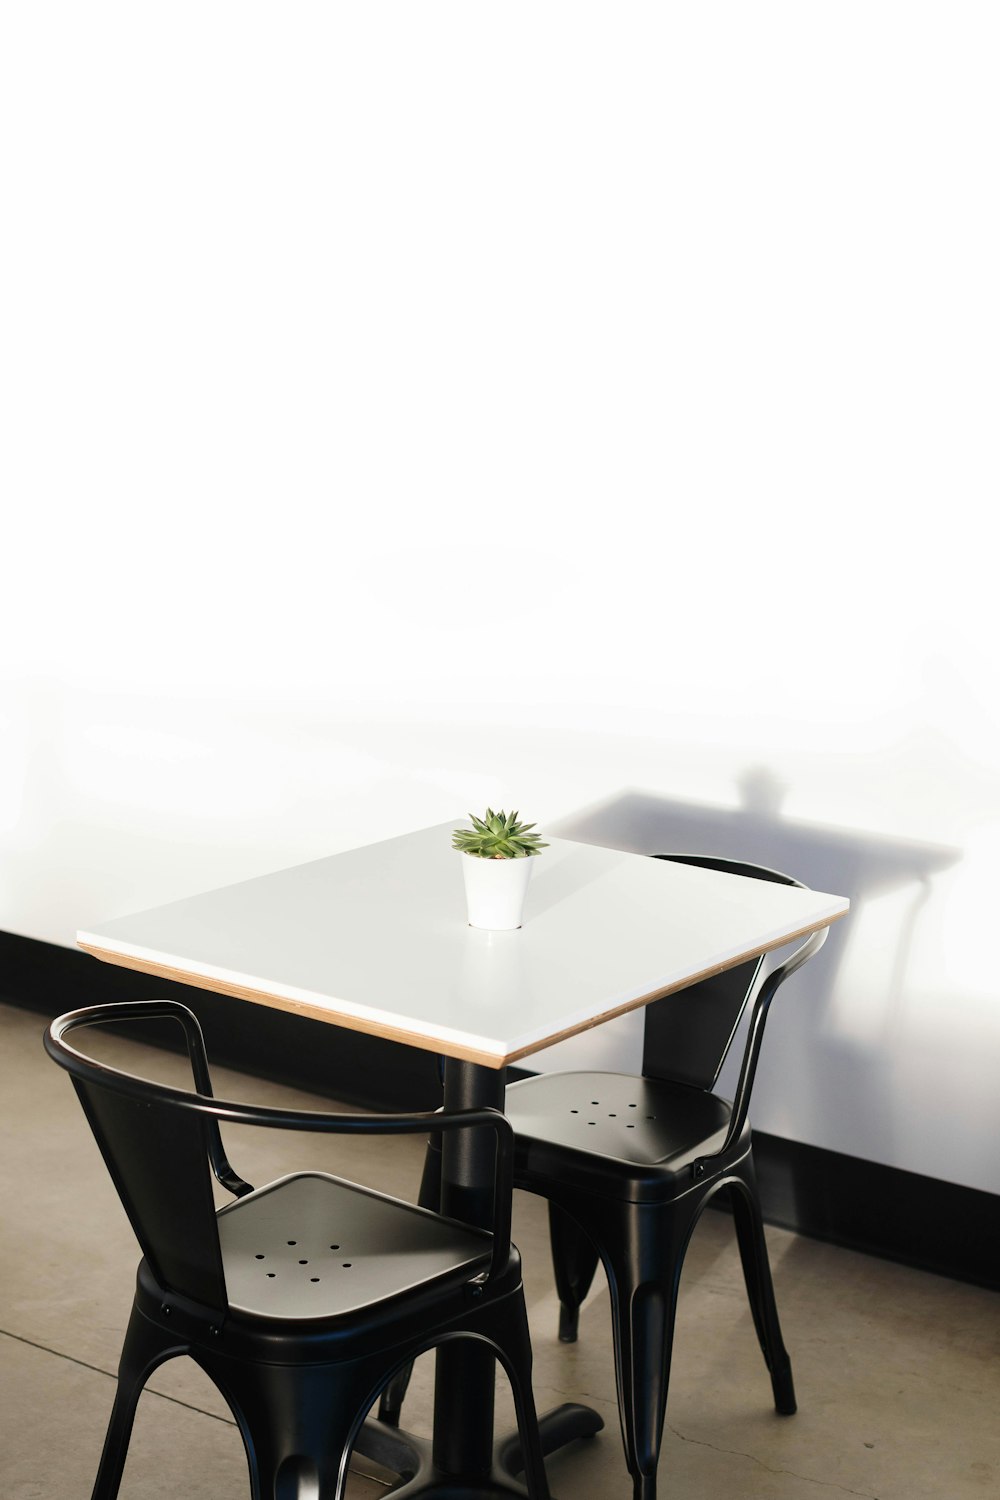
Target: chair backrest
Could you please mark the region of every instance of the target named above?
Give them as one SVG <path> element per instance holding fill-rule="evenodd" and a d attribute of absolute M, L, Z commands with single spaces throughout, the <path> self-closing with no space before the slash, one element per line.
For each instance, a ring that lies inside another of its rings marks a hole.
<path fill-rule="evenodd" d="M 222 1147 L 219 1121 L 272 1128 L 337 1133 L 376 1134 L 442 1133 L 473 1126 L 490 1127 L 497 1141 L 492 1252 L 488 1279 L 500 1274 L 509 1261 L 513 1131 L 501 1112 L 487 1108 L 386 1116 L 288 1110 L 218 1100 L 213 1096 L 201 1028 L 190 1009 L 173 1000 L 102 1005 L 71 1012 L 54 1020 L 44 1035 L 46 1052 L 70 1074 L 88 1120 L 145 1257 L 160 1285 L 221 1317 L 228 1305 L 211 1179 L 212 1171 L 222 1185 L 239 1197 L 254 1190 L 230 1168 Z M 184 1029 L 198 1092 L 174 1088 L 124 1072 L 84 1054 L 66 1040 L 66 1034 L 78 1027 L 162 1017 L 174 1018 Z"/>
<path fill-rule="evenodd" d="M 145 1097 L 132 1097 L 99 1081 L 74 1077 L 73 1083 L 143 1253 L 160 1285 L 222 1316 L 227 1300 L 209 1166 L 208 1120 L 201 1113 L 184 1110 L 157 1098 L 157 1087 L 151 1084 Z"/>
<path fill-rule="evenodd" d="M 761 956 L 651 1003 L 646 1007 L 642 1072 L 647 1077 L 711 1089 L 716 1082 L 741 1019 L 758 985 L 763 961 Z M 652 857 L 786 885 L 801 886 L 801 882 L 766 867 L 716 857 L 679 854 L 663 854 Z"/>

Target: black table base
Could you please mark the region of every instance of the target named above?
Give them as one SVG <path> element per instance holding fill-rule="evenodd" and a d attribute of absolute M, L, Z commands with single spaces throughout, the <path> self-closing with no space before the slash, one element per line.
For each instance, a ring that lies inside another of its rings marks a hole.
<path fill-rule="evenodd" d="M 448 1473 L 434 1462 L 431 1442 L 374 1420 L 369 1420 L 364 1425 L 355 1444 L 355 1451 L 399 1476 L 404 1482 L 390 1491 L 394 1500 L 487 1500 L 513 1497 L 524 1500 L 528 1490 L 516 1477 L 523 1469 L 520 1440 L 515 1433 L 493 1444 L 492 1461 L 487 1472 L 477 1475 Z M 593 1436 L 604 1427 L 603 1420 L 598 1413 L 582 1405 L 567 1402 L 538 1419 L 543 1455 L 547 1456 L 572 1441 Z"/>
<path fill-rule="evenodd" d="M 495 1359 L 492 1352 L 469 1341 L 459 1340 L 443 1345 L 436 1354 L 434 1437 L 433 1444 L 380 1421 L 366 1421 L 354 1449 L 404 1479 L 403 1485 L 390 1491 L 397 1500 L 498 1500 L 502 1497 L 526 1497 L 527 1489 L 515 1476 L 524 1470 L 517 1433 L 493 1442 Z M 441 1211 L 463 1221 L 487 1228 L 491 1226 L 494 1171 L 494 1141 L 490 1130 L 474 1129 L 456 1132 L 443 1141 Z M 452 1110 L 486 1107 L 504 1110 L 504 1071 L 449 1058 L 445 1059 L 444 1106 Z M 579 1438 L 591 1437 L 603 1428 L 603 1418 L 585 1406 L 572 1403 L 559 1406 L 538 1420 L 544 1456 Z"/>

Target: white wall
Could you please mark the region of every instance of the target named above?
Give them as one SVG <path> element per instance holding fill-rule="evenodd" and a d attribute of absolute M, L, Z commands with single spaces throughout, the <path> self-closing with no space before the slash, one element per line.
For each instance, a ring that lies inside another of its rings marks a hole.
<path fill-rule="evenodd" d="M 854 897 L 850 926 L 776 1009 L 754 1120 L 764 1129 L 998 1192 L 1000 1021 L 991 930 L 1000 824 L 994 585 L 998 312 L 996 12 L 989 4 L 860 5 L 231 6 L 36 5 L 5 12 L 0 40 L 2 493 L 0 632 L 0 928 L 62 943 L 90 921 L 442 819 L 487 802 L 517 805 L 554 831 L 645 849 L 713 839 Z M 580 1043 L 572 1056 L 635 1061 L 635 1022 Z"/>

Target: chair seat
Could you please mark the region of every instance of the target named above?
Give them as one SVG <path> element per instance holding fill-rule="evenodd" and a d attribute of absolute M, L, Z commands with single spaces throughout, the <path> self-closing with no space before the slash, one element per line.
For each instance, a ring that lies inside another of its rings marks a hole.
<path fill-rule="evenodd" d="M 630 1201 L 654 1200 L 672 1196 L 693 1161 L 722 1147 L 732 1110 L 727 1100 L 692 1086 L 621 1074 L 578 1072 L 543 1074 L 511 1084 L 506 1091 L 506 1112 L 516 1132 L 515 1179 L 522 1186 L 526 1177 L 544 1177 Z"/>
<path fill-rule="evenodd" d="M 487 1233 L 323 1173 L 303 1173 L 282 1178 L 225 1207 L 218 1215 L 219 1236 L 230 1311 L 256 1317 L 298 1321 L 348 1316 L 371 1305 L 454 1280 L 462 1283 L 488 1265 L 492 1237 Z"/>

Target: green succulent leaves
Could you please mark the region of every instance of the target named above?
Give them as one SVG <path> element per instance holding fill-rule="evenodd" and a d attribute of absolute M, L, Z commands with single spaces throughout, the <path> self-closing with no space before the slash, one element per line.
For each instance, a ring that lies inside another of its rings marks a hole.
<path fill-rule="evenodd" d="M 472 829 L 461 828 L 453 830 L 453 848 L 475 857 L 487 859 L 511 859 L 535 855 L 548 845 L 540 840 L 539 835 L 530 831 L 537 825 L 519 823 L 517 811 L 507 814 L 487 809 L 484 819 L 470 814 Z"/>

